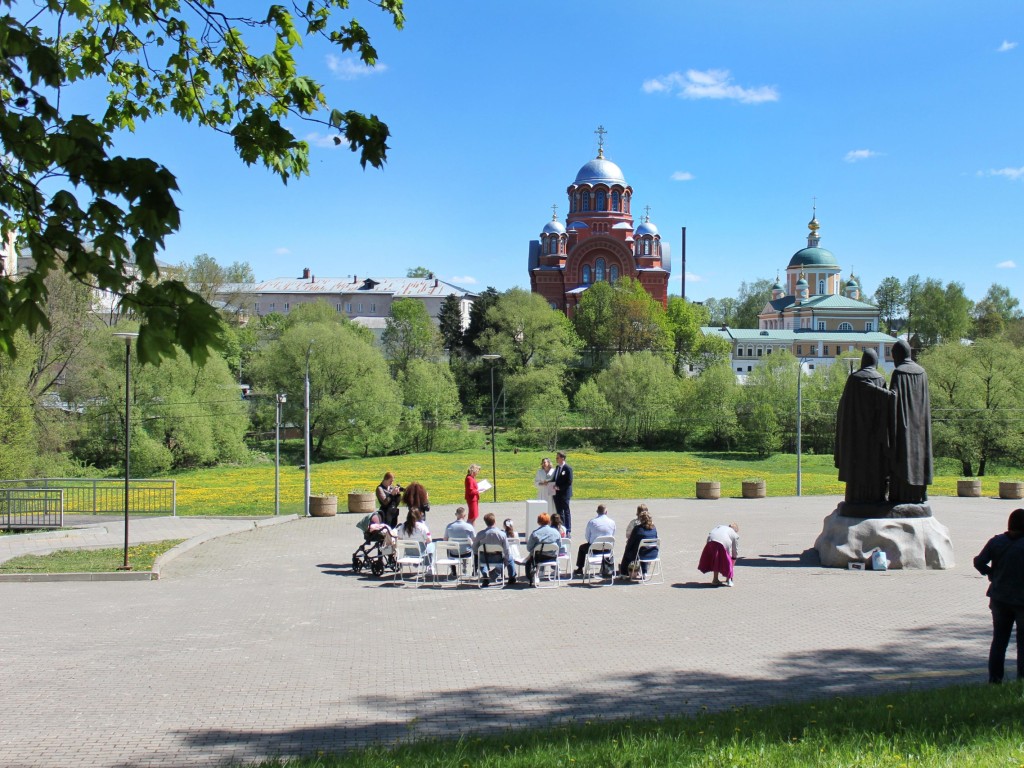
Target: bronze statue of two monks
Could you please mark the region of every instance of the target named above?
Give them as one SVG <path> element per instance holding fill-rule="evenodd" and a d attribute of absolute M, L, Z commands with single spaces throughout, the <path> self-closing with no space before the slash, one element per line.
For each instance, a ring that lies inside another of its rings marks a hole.
<path fill-rule="evenodd" d="M 910 345 L 902 339 L 893 344 L 892 353 L 895 366 L 888 388 L 883 375 L 877 371 L 877 353 L 870 349 L 864 352 L 859 370 L 849 376 L 839 403 L 834 463 L 839 470 L 839 479 L 846 482 L 845 502 L 840 505 L 840 515 L 854 517 L 926 517 L 932 515 L 927 503 L 927 487 L 933 479 L 930 404 L 927 375 L 923 368 L 912 360 Z"/>

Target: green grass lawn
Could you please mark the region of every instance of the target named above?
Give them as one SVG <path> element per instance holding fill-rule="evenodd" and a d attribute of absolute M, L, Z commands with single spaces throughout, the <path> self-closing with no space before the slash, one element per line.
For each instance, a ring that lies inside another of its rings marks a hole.
<path fill-rule="evenodd" d="M 65 573 L 110 572 L 116 571 L 124 562 L 124 548 L 111 548 L 94 550 L 61 550 L 45 555 L 26 555 L 17 557 L 0 564 L 0 573 Z M 129 561 L 134 571 L 149 571 L 158 557 L 183 541 L 179 539 L 144 543 L 129 547 Z"/>
<path fill-rule="evenodd" d="M 1024 766 L 1024 739 L 1020 720 L 1024 709 L 1024 687 L 1017 683 L 1000 686 L 964 686 L 875 697 L 842 698 L 756 709 L 737 708 L 727 712 L 661 720 L 587 723 L 508 733 L 503 736 L 417 743 L 393 749 L 373 748 L 338 756 L 321 754 L 291 761 L 271 761 L 258 764 L 261 768 L 284 766 L 291 768 L 394 768 L 411 766 L 445 768 L 543 768 L 559 766 L 632 768 L 667 766 L 770 768 L 907 768 L 911 767 L 976 768 Z"/>
<path fill-rule="evenodd" d="M 723 497 L 739 497 L 741 480 L 754 477 L 766 479 L 768 496 L 791 496 L 796 494 L 796 456 L 782 453 L 763 459 L 741 453 L 651 452 L 579 452 L 570 453 L 569 460 L 576 473 L 574 496 L 580 499 L 619 498 L 694 498 L 697 479 L 719 479 Z M 340 511 L 345 508 L 346 496 L 350 491 L 373 491 L 386 470 L 393 471 L 401 485 L 417 480 L 425 485 L 434 504 L 461 503 L 467 465 L 478 462 L 483 468 L 479 476 L 493 480 L 490 453 L 487 449 L 452 453 L 413 454 L 393 457 L 343 460 L 312 465 L 312 493 L 337 493 Z M 255 466 L 214 468 L 178 474 L 178 513 L 185 515 L 265 515 L 273 513 L 274 471 L 272 463 Z M 535 497 L 532 479 L 542 457 L 553 453 L 500 451 L 497 456 L 498 501 L 512 501 Z M 831 456 L 804 455 L 802 459 L 802 490 L 805 495 L 842 494 L 845 487 L 838 480 Z M 281 469 L 282 513 L 302 512 L 304 473 L 299 467 L 288 466 Z M 955 495 L 959 468 L 954 462 L 938 462 L 931 495 Z M 983 479 L 983 493 L 996 496 L 1000 476 L 993 474 Z M 1000 468 L 1018 474 L 1020 470 Z"/>

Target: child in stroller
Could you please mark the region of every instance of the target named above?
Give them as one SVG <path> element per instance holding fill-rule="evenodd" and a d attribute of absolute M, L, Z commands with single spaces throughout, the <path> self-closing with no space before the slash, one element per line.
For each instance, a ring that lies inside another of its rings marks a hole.
<path fill-rule="evenodd" d="M 398 570 L 398 566 L 390 528 L 384 523 L 380 512 L 372 512 L 360 520 L 356 525 L 363 533 L 365 539 L 352 555 L 352 568 L 354 573 L 359 573 L 368 566 L 374 576 L 382 576 L 386 569 L 393 572 Z"/>

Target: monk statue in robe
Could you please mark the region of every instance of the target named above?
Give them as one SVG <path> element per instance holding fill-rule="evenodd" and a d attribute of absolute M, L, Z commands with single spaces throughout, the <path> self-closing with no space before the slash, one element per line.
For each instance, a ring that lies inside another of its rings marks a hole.
<path fill-rule="evenodd" d="M 888 475 L 889 417 L 892 395 L 886 387 L 885 377 L 877 370 L 878 357 L 876 351 L 868 349 L 863 352 L 860 368 L 848 377 L 838 408 L 834 460 L 839 472 L 838 478 L 846 483 L 845 500 L 848 504 L 866 503 L 871 504 L 885 503 Z"/>
<path fill-rule="evenodd" d="M 895 368 L 890 381 L 890 389 L 895 395 L 892 405 L 890 420 L 889 502 L 895 504 L 924 504 L 927 500 L 927 487 L 933 480 L 933 463 L 929 388 L 926 371 L 911 359 L 911 349 L 907 341 L 901 339 L 893 345 L 892 352 Z"/>

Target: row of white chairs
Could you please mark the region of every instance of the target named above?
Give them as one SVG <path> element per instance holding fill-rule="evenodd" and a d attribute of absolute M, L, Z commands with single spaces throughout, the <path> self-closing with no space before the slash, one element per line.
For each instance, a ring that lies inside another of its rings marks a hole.
<path fill-rule="evenodd" d="M 407 572 L 413 582 L 425 581 L 429 576 L 436 587 L 448 582 L 454 585 L 476 583 L 479 577 L 473 566 L 473 556 L 462 556 L 465 541 L 435 541 L 432 555 L 426 552 L 419 541 L 399 540 L 397 554 L 398 569 L 395 573 L 396 580 L 406 581 Z M 534 585 L 538 587 L 559 587 L 572 581 L 572 541 L 564 537 L 559 542 L 552 542 L 541 545 L 534 571 Z M 614 585 L 617 575 L 613 554 L 615 540 L 614 536 L 601 536 L 591 543 L 582 570 L 582 582 L 586 585 Z M 660 584 L 664 582 L 660 551 L 660 539 L 654 538 L 640 541 L 636 558 L 631 566 L 641 584 Z M 503 583 L 505 578 L 505 563 L 503 547 L 485 543 L 480 546 L 479 559 L 498 572 L 495 583 Z M 525 566 L 529 556 L 522 555 L 517 542 L 509 542 L 512 558 L 518 570 Z M 610 567 L 606 564 L 606 559 L 611 560 Z"/>

